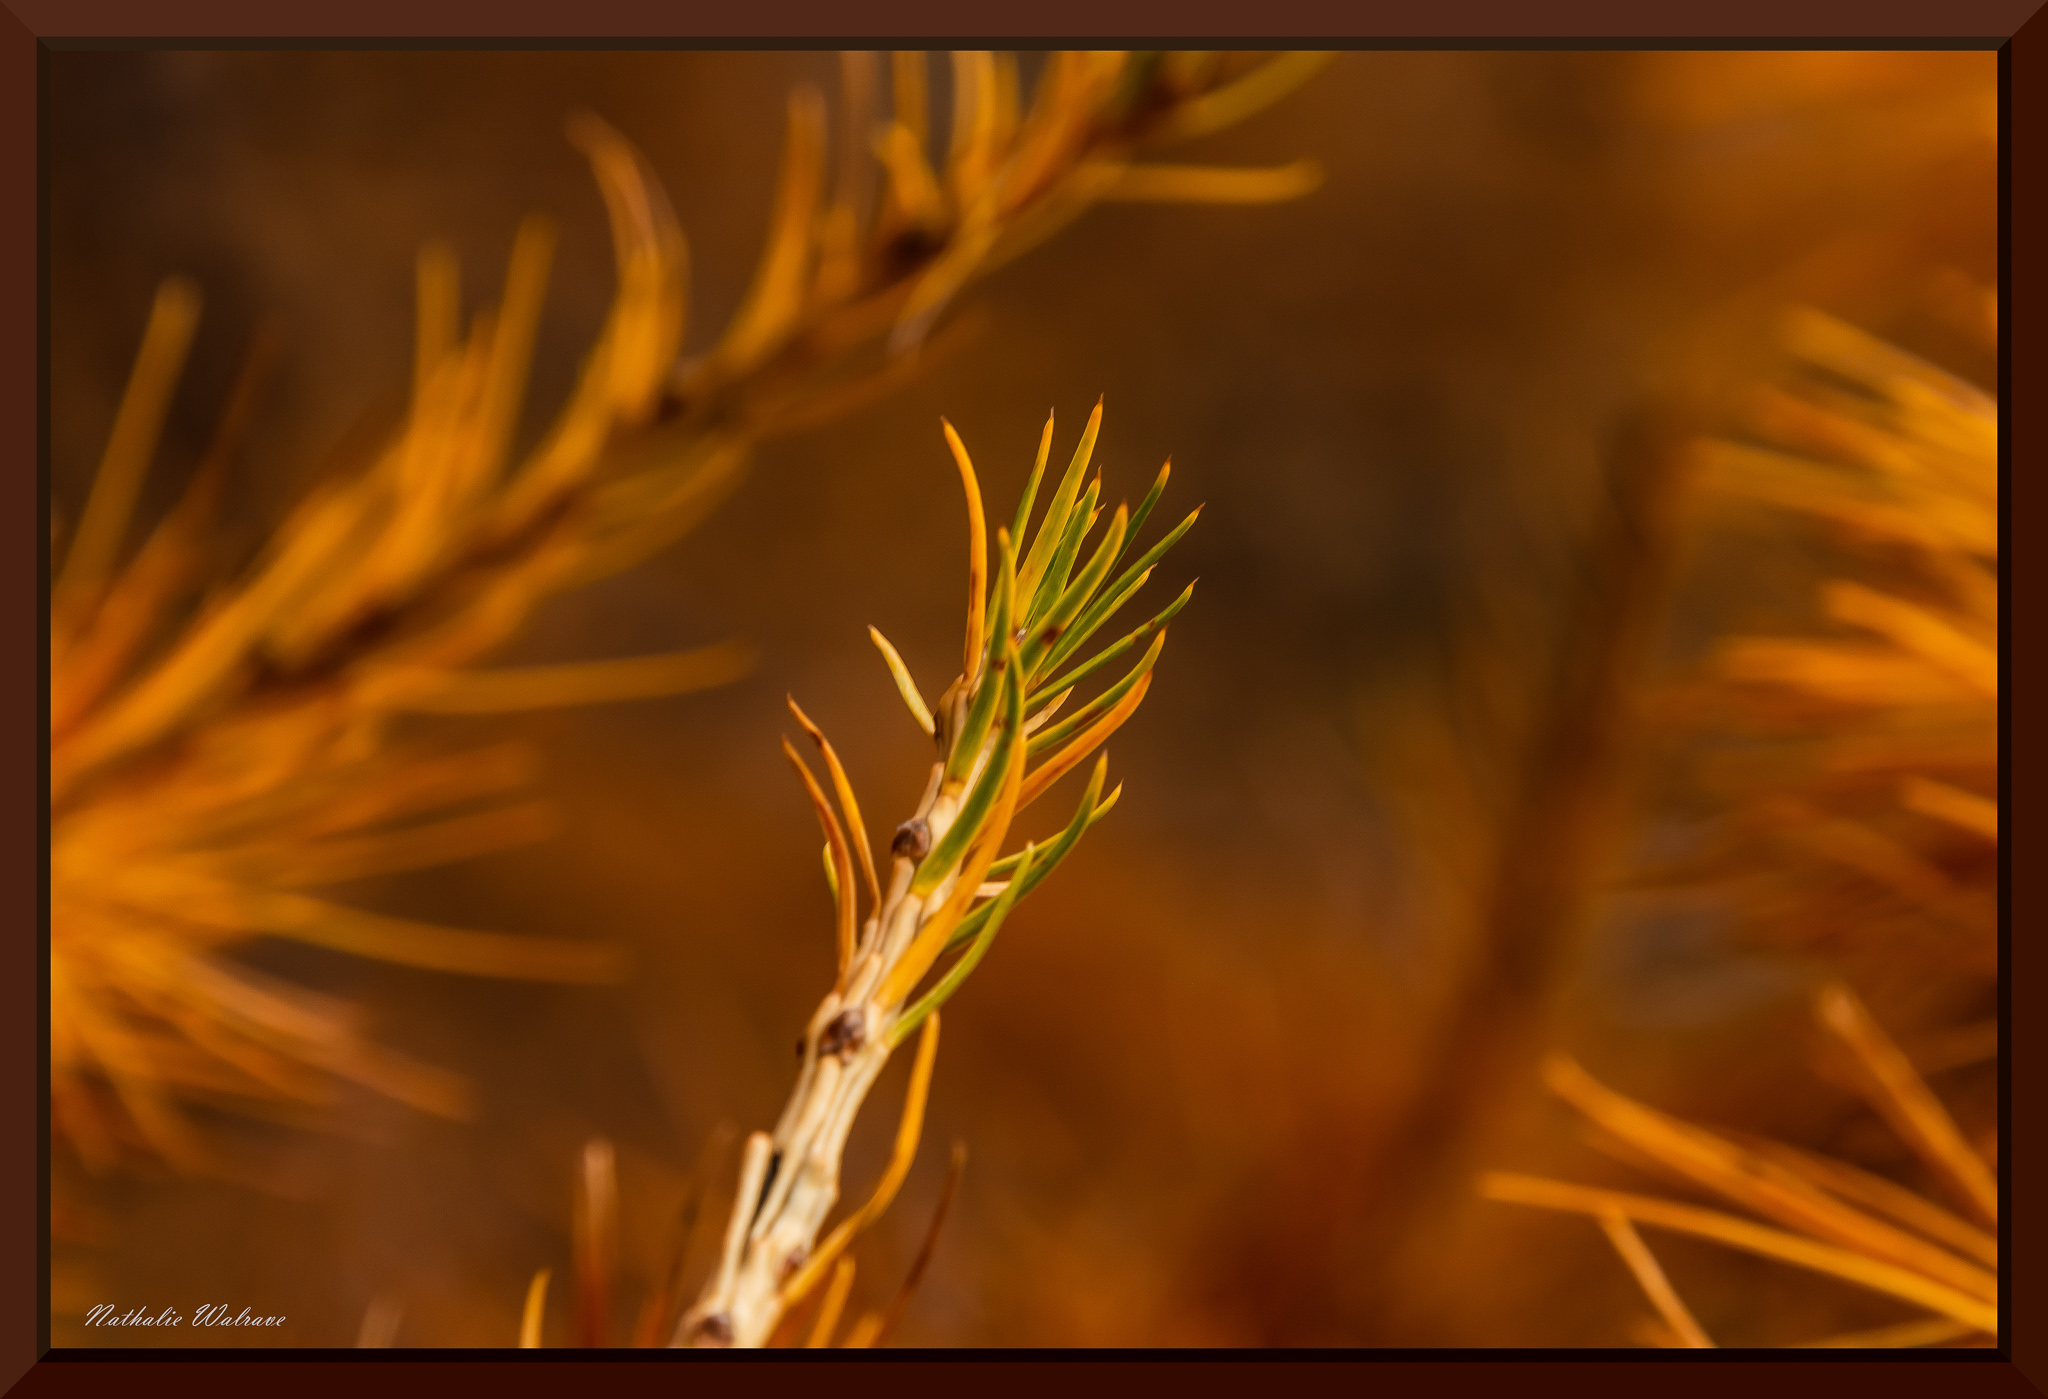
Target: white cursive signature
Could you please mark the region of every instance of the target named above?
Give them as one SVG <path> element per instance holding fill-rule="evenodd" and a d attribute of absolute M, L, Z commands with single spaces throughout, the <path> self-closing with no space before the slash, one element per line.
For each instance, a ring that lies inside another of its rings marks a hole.
<path fill-rule="evenodd" d="M 89 1326 L 158 1326 L 173 1327 L 185 1324 L 186 1317 L 177 1308 L 165 1307 L 153 1313 L 146 1307 L 133 1307 L 122 1313 L 114 1304 L 102 1304 L 92 1308 L 86 1315 L 85 1324 Z M 238 1314 L 230 1315 L 230 1304 L 206 1304 L 196 1308 L 191 1320 L 194 1326 L 276 1327 L 284 1324 L 286 1317 L 257 1314 L 245 1306 Z"/>

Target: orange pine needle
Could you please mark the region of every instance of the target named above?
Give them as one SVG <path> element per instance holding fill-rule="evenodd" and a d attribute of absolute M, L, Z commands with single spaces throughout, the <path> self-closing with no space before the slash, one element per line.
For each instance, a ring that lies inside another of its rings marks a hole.
<path fill-rule="evenodd" d="M 823 733 L 799 707 L 792 695 L 786 699 L 790 711 L 823 753 L 855 849 L 859 855 L 874 909 L 880 909 L 881 897 L 875 866 L 860 810 L 851 785 L 833 748 Z"/>
<path fill-rule="evenodd" d="M 838 959 L 838 974 L 842 983 L 853 956 L 855 918 L 853 876 L 850 853 L 845 835 L 823 791 L 795 748 L 785 737 L 782 741 L 783 750 L 797 771 L 817 814 L 831 849 L 837 874 L 837 888 L 835 894 Z"/>
<path fill-rule="evenodd" d="M 827 1348 L 841 1316 L 854 1278 L 856 1260 L 849 1256 L 839 1260 L 809 1337 L 804 1346 L 808 1349 Z"/>
<path fill-rule="evenodd" d="M 987 571 L 987 542 L 982 500 L 977 478 L 967 451 L 950 422 L 942 417 L 941 422 L 945 437 L 960 474 L 967 504 L 970 545 L 968 590 L 969 596 L 963 666 L 967 689 L 971 691 L 978 677 L 981 663 Z"/>
<path fill-rule="evenodd" d="M 1872 1102 L 1910 1144 L 1915 1147 L 1969 1207 L 1989 1223 L 1998 1222 L 1997 1184 L 1988 1167 L 1967 1143 L 1952 1118 L 1911 1065 L 1847 987 L 1837 984 L 1822 988 L 1815 1004 L 1820 1020 L 1853 1051 L 1869 1076 Z"/>
<path fill-rule="evenodd" d="M 1593 1188 L 1512 1173 L 1490 1172 L 1480 1178 L 1479 1191 L 1488 1198 L 1595 1216 L 1614 1209 L 1634 1221 L 1718 1241 L 1746 1251 L 1837 1277 L 1923 1306 L 1995 1335 L 1997 1328 L 1997 1304 L 1972 1297 L 1911 1271 L 1722 1213 L 1654 1198 Z"/>
<path fill-rule="evenodd" d="M 1713 1348 L 1713 1343 L 1705 1334 L 1670 1284 L 1660 1265 L 1624 1214 L 1610 1208 L 1597 1216 L 1601 1227 L 1667 1325 L 1690 1348 Z"/>
<path fill-rule="evenodd" d="M 616 1280 L 619 1244 L 615 1153 L 610 1143 L 600 1138 L 587 1143 L 581 1157 L 575 1216 L 576 1281 L 575 1318 L 577 1345 L 600 1348 L 611 1345 L 610 1307 Z"/>
<path fill-rule="evenodd" d="M 1102 718 L 1043 764 L 1026 779 L 1018 799 L 1018 808 L 1022 809 L 1052 786 L 1057 780 L 1083 761 L 1135 712 L 1149 690 L 1153 673 L 1147 672 L 1128 694 Z"/>
<path fill-rule="evenodd" d="M 540 1347 L 545 1308 L 546 1296 L 551 1273 L 550 1269 L 543 1267 L 536 1272 L 530 1284 L 523 1309 L 519 1343 L 519 1348 L 536 1348 Z"/>

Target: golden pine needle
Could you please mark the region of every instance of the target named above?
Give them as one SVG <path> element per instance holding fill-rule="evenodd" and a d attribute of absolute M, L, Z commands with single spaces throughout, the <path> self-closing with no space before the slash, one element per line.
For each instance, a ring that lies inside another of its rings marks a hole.
<path fill-rule="evenodd" d="M 1907 808 L 1984 837 L 1996 845 L 1999 834 L 1999 813 L 1996 803 L 1942 782 L 1917 776 L 1906 779 L 1900 789 L 1901 801 Z"/>
<path fill-rule="evenodd" d="M 1626 1328 L 1629 1336 L 1643 1347 L 1657 1349 L 1679 1349 L 1688 1348 L 1685 1340 L 1659 1319 L 1648 1316 L 1639 1316 L 1632 1319 Z"/>
<path fill-rule="evenodd" d="M 1106 87 L 1106 74 L 1084 54 L 1062 50 L 1042 70 L 1029 111 L 1025 117 L 1001 179 L 1003 203 L 1012 206 L 1034 198 L 1057 202 L 1062 192 L 1059 171 L 1087 139 L 1082 114 Z M 1068 171 L 1068 183 L 1074 182 L 1091 163 L 1086 161 Z"/>
<path fill-rule="evenodd" d="M 849 1330 L 842 1348 L 860 1350 L 873 1348 L 881 1334 L 885 1319 L 881 1313 L 872 1311 L 862 1315 Z"/>
<path fill-rule="evenodd" d="M 1233 125 L 1289 93 L 1328 64 L 1336 56 L 1330 52 L 1298 51 L 1283 53 L 1230 84 L 1188 102 L 1161 120 L 1156 133 L 1163 139 L 1189 139 Z"/>
<path fill-rule="evenodd" d="M 576 1197 L 574 1240 L 576 1256 L 576 1344 L 585 1348 L 611 1345 L 611 1304 L 616 1284 L 619 1243 L 615 1152 L 609 1142 L 599 1137 L 586 1144 L 582 1154 Z"/>
<path fill-rule="evenodd" d="M 1716 658 L 1720 672 L 1731 680 L 1792 687 L 1825 699 L 1851 704 L 1890 705 L 1934 705 L 1966 699 L 1970 692 L 1947 669 L 1936 669 L 1921 659 L 1889 648 L 1840 643 L 1737 638 L 1722 642 Z"/>
<path fill-rule="evenodd" d="M 936 732 L 932 713 L 925 703 L 898 652 L 880 631 L 871 625 L 869 629 L 870 638 L 882 655 L 901 696 L 922 730 L 930 737 Z"/>
<path fill-rule="evenodd" d="M 1323 171 L 1319 161 L 1302 160 L 1269 169 L 1224 168 L 1154 164 L 1124 166 L 1099 197 L 1112 202 L 1143 202 L 1253 204 L 1290 201 L 1314 190 L 1322 183 Z"/>
<path fill-rule="evenodd" d="M 240 450 L 255 409 L 259 388 L 279 351 L 278 335 L 265 329 L 254 336 L 212 439 L 180 502 L 152 533 L 133 563 L 111 580 L 88 625 L 81 609 L 93 599 L 74 594 L 52 602 L 49 730 L 53 746 L 60 743 L 134 664 L 137 653 L 165 621 L 165 614 L 196 580 L 204 561 L 206 531 L 213 518 L 232 461 Z"/>
<path fill-rule="evenodd" d="M 1051 745 L 1077 730 L 1078 726 L 1099 712 L 1110 709 L 1148 676 L 1163 649 L 1164 631 L 1157 633 L 1137 665 L 1123 679 L 1096 696 L 1051 732 L 1033 741 L 1031 752 Z"/>
<path fill-rule="evenodd" d="M 1053 783 L 1083 761 L 1135 712 L 1149 690 L 1153 673 L 1147 672 L 1124 698 L 1103 717 L 1033 772 L 1025 782 L 1018 803 L 1020 809 L 1050 788 Z"/>
<path fill-rule="evenodd" d="M 1035 456 L 1033 465 L 1020 496 L 1010 531 L 1012 538 L 1020 543 L 1025 538 L 1033 505 L 1049 456 L 1054 430 L 1056 413 L 1049 410 Z"/>
<path fill-rule="evenodd" d="M 849 1335 L 845 1348 L 862 1349 L 879 1345 L 899 1322 L 931 1261 L 939 1236 L 962 1177 L 967 1158 L 966 1142 L 955 1140 L 952 1146 L 947 1175 L 922 1242 L 903 1283 L 885 1313 L 865 1315 Z"/>
<path fill-rule="evenodd" d="M 366 1309 L 358 1334 L 356 1349 L 389 1349 L 393 1344 L 401 1317 L 401 1308 L 394 1298 L 380 1296 L 372 1301 Z"/>
<path fill-rule="evenodd" d="M 921 51 L 892 51 L 891 56 L 892 101 L 897 121 L 918 144 L 921 150 L 928 137 L 927 109 L 926 54 Z"/>
<path fill-rule="evenodd" d="M 1479 1190 L 1487 1198 L 1597 1216 L 1611 1209 L 1634 1221 L 1718 1241 L 1741 1250 L 1827 1274 L 1921 1305 L 1988 1333 L 1997 1333 L 1996 1302 L 1984 1302 L 1909 1270 L 1721 1213 L 1667 1201 L 1504 1172 L 1490 1172 L 1480 1177 Z"/>
<path fill-rule="evenodd" d="M 835 896 L 838 975 L 842 982 L 853 957 L 855 919 L 853 873 L 847 840 L 821 788 L 793 746 L 785 737 L 782 741 L 783 750 L 800 777 L 826 836 L 834 867 L 833 891 Z"/>
<path fill-rule="evenodd" d="M 1951 674 L 1986 698 L 1996 699 L 1999 690 L 1998 659 L 1994 642 L 1975 640 L 1926 609 L 1853 583 L 1840 582 L 1827 585 L 1823 594 L 1827 612 L 1839 620 L 1859 625 L 1886 636 L 1902 649 Z"/>
<path fill-rule="evenodd" d="M 587 420 L 596 421 L 603 405 L 633 421 L 642 421 L 653 411 L 658 393 L 672 373 L 687 321 L 689 257 L 688 244 L 656 177 L 634 146 L 601 119 L 585 111 L 571 117 L 567 134 L 589 160 L 606 205 L 620 281 L 632 289 L 615 308 L 598 353 L 584 371 L 590 386 L 578 385 L 578 406 L 588 405 Z M 543 474 L 552 459 L 545 454 L 529 471 Z M 579 426 L 587 419 L 572 408 L 569 422 Z M 563 445 L 572 434 L 567 425 L 556 440 Z"/>
<path fill-rule="evenodd" d="M 1893 1326 L 1835 1336 L 1820 1340 L 1801 1343 L 1800 1348 L 1834 1348 L 1857 1349 L 1906 1348 L 1938 1344 L 1978 1333 L 1978 1328 L 1943 1316 L 1900 1323 Z"/>
<path fill-rule="evenodd" d="M 1937 411 L 1940 407 L 1958 408 L 1979 418 L 1995 418 L 1995 404 L 1987 395 L 1933 365 L 1847 323 L 1809 308 L 1800 307 L 1789 310 L 1781 323 L 1785 344 L 1794 354 L 1870 388 L 1896 403 L 1909 404 L 1924 411 Z"/>
<path fill-rule="evenodd" d="M 241 672 L 248 649 L 264 628 L 349 541 L 355 519 L 333 496 L 307 512 L 306 528 L 294 536 L 293 545 L 247 590 L 201 620 L 183 644 L 97 718 L 82 726 L 73 739 L 50 756 L 51 800 L 57 803 L 77 778 L 97 766 L 123 756 L 163 736 Z"/>
<path fill-rule="evenodd" d="M 951 125 L 951 148 L 948 173 L 955 196 L 963 206 L 971 206 L 982 193 L 995 155 L 994 139 L 996 130 L 995 67 L 991 52 L 958 50 L 952 52 L 954 108 Z"/>
<path fill-rule="evenodd" d="M 468 801 L 496 796 L 532 782 L 538 765 L 531 749 L 514 743 L 447 755 L 419 752 L 402 754 L 395 765 L 361 776 L 335 792 L 321 791 L 322 800 L 281 833 L 310 838 L 401 819 Z M 269 829 L 275 830 L 278 812 L 259 807 L 251 814 Z"/>
<path fill-rule="evenodd" d="M 727 364 L 743 363 L 761 356 L 783 338 L 802 310 L 804 281 L 809 270 L 822 181 L 825 116 L 822 97 L 806 86 L 792 92 L 788 110 L 788 134 L 768 242 L 751 287 L 718 346 L 716 359 Z"/>
<path fill-rule="evenodd" d="M 1935 552 L 1959 546 L 1980 553 L 1996 552 L 1996 520 L 1983 520 L 1981 511 L 1951 506 L 1930 513 L 1909 508 L 1842 471 L 1824 468 L 1797 456 L 1723 442 L 1695 446 L 1694 457 L 1703 484 L 1716 490 L 1830 520 L 1869 540 L 1901 542 Z"/>
<path fill-rule="evenodd" d="M 188 281 L 169 279 L 158 288 L 147 327 L 104 454 L 62 568 L 51 590 L 54 596 L 101 584 L 114 566 L 200 315 L 200 294 Z"/>
<path fill-rule="evenodd" d="M 1020 600 L 1035 599 L 1038 587 L 1055 551 L 1059 538 L 1066 529 L 1069 515 L 1078 497 L 1099 433 L 1104 404 L 1100 395 L 1090 414 L 1068 469 L 1054 495 L 1017 575 L 1017 595 Z M 1021 537 L 1016 546 L 1023 548 Z"/>
<path fill-rule="evenodd" d="M 816 1349 L 828 1347 L 849 1296 L 855 1272 L 856 1260 L 849 1255 L 838 1261 L 805 1348 Z"/>
<path fill-rule="evenodd" d="M 368 913 L 302 895 L 244 887 L 166 869 L 142 874 L 121 894 L 179 909 L 190 923 L 242 934 L 262 932 L 357 955 L 430 970 L 491 975 L 510 978 L 593 983 L 614 982 L 624 969 L 620 952 L 601 945 L 466 930 Z"/>
<path fill-rule="evenodd" d="M 855 794 L 836 753 L 822 732 L 799 707 L 792 696 L 787 696 L 789 710 L 821 750 L 825 759 L 855 851 L 859 855 L 874 909 L 879 910 L 882 898 L 869 842 Z M 836 889 L 836 869 L 833 875 Z"/>
<path fill-rule="evenodd" d="M 430 868 L 541 841 L 556 833 L 560 825 L 551 808 L 542 802 L 528 802 L 394 831 L 323 842 L 297 840 L 245 846 L 232 856 L 232 868 L 267 868 L 270 881 L 282 887 L 335 884 L 415 869 Z"/>
<path fill-rule="evenodd" d="M 950 422 L 941 418 L 942 428 L 960 475 L 967 506 L 970 544 L 968 585 L 969 595 L 963 668 L 967 686 L 970 690 L 979 680 L 987 575 L 987 541 L 981 494 L 969 455 Z"/>
<path fill-rule="evenodd" d="M 456 497 L 462 500 L 496 480 L 509 450 L 517 413 L 529 373 L 555 241 L 554 225 L 546 219 L 535 217 L 523 221 L 515 237 L 503 298 L 489 338 L 489 356 L 467 472 L 453 481 Z"/>
<path fill-rule="evenodd" d="M 1907 846 L 1862 822 L 1826 816 L 1795 801 L 1760 804 L 1755 814 L 1779 839 L 1827 862 L 1852 869 L 1944 925 L 1986 940 L 1995 932 L 1996 908 L 1989 898 L 1975 897 L 1952 881 L 1942 870 Z"/>
<path fill-rule="evenodd" d="M 1997 1185 L 1988 1167 L 1964 1139 L 1951 1116 L 1906 1059 L 1847 987 L 1836 984 L 1824 987 L 1816 998 L 1816 1012 L 1822 1023 L 1850 1048 L 1868 1074 L 1871 1100 L 1902 1137 L 1915 1148 L 1973 1211 L 1994 1225 L 1998 1219 Z"/>
<path fill-rule="evenodd" d="M 1744 1143 L 1752 1151 L 1785 1167 L 1844 1199 L 1866 1206 L 1995 1270 L 1998 1263 L 1998 1246 L 1996 1238 L 1912 1191 L 1840 1161 L 1773 1141 L 1754 1140 Z"/>
<path fill-rule="evenodd" d="M 993 51 L 986 144 L 991 153 L 990 164 L 999 167 L 1010 154 L 1019 123 L 1019 81 L 1017 55 L 1009 50 Z"/>
<path fill-rule="evenodd" d="M 927 161 L 923 144 L 924 137 L 899 121 L 888 123 L 876 137 L 875 148 L 877 158 L 888 174 L 892 198 L 905 221 L 915 227 L 934 227 L 944 222 L 946 202 Z"/>
<path fill-rule="evenodd" d="M 834 214 L 841 217 L 848 234 L 847 255 L 854 256 L 853 238 L 870 215 L 875 172 L 864 146 L 864 135 L 874 130 L 881 73 L 880 55 L 873 50 L 840 50 L 841 106 L 844 137 L 839 143 L 839 164 L 835 179 Z"/>
<path fill-rule="evenodd" d="M 1598 1215 L 1598 1222 L 1664 1321 L 1686 1346 L 1692 1348 L 1714 1348 L 1712 1343 L 1671 1286 L 1661 1267 L 1624 1214 L 1609 1208 Z"/>
<path fill-rule="evenodd" d="M 1856 1210 L 1769 1163 L 1701 1129 L 1676 1121 L 1600 1086 L 1565 1056 L 1554 1056 L 1545 1064 L 1545 1082 L 1595 1123 L 1653 1160 L 1767 1217 L 1865 1255 L 1911 1269 L 1974 1296 L 1996 1301 L 1997 1278 L 1947 1252 Z"/>
<path fill-rule="evenodd" d="M 1073 687 L 1069 686 L 1056 694 L 1026 721 L 1024 732 L 1028 735 L 1035 732 L 1052 719 L 1064 702 L 1072 693 Z"/>
<path fill-rule="evenodd" d="M 518 1348 L 540 1348 L 547 1290 L 551 1273 L 550 1269 L 543 1267 L 532 1278 L 524 1303 Z"/>
<path fill-rule="evenodd" d="M 1842 1277 L 1933 1309 L 1953 1321 L 1995 1337 L 1999 1293 L 1996 1240 L 1913 1193 L 1840 1162 L 1765 1140 L 1745 1148 L 1631 1102 L 1603 1088 L 1562 1056 L 1553 1056 L 1544 1069 L 1547 1081 L 1601 1129 L 1595 1141 L 1622 1156 L 1667 1168 L 1828 1244 L 1689 1206 L 1495 1172 L 1481 1180 L 1480 1192 L 1493 1198 L 1589 1213 L 1606 1220 L 1613 1214 L 1718 1240 L 1739 1248 Z M 1969 1150 L 1923 1082 L 1844 987 L 1824 987 L 1817 1006 L 1825 1023 L 1850 1042 L 1870 1080 L 1865 1091 L 1916 1149 L 1939 1168 L 1944 1123 L 1956 1149 Z M 1860 1203 L 1926 1236 L 1916 1239 L 1842 1202 Z M 1608 1232 L 1641 1278 L 1643 1273 L 1611 1226 Z M 1910 1326 L 1899 1340 L 1872 1344 L 1922 1344 Z M 1911 1127 L 1915 1115 L 1932 1119 L 1932 1126 Z M 1846 1345 L 1858 1342 L 1839 1338 L 1817 1344 Z M 1954 1254 L 1927 1241 L 1935 1239 L 1957 1250 Z M 1957 1253 L 1986 1264 L 1975 1268 Z M 1916 1095 L 1926 1101 L 1906 1107 Z"/>
<path fill-rule="evenodd" d="M 727 684 L 750 672 L 758 656 L 754 648 L 743 643 L 729 642 L 667 654 L 592 662 L 468 671 L 388 671 L 378 676 L 375 689 L 390 696 L 384 701 L 392 708 L 440 714 L 492 714 L 659 698 L 690 693 Z"/>

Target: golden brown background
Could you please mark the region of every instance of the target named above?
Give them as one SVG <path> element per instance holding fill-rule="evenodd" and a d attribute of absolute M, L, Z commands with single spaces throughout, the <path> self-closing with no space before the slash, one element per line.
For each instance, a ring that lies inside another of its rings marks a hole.
<path fill-rule="evenodd" d="M 883 1303 L 918 1245 L 953 1137 L 972 1151 L 959 1202 L 898 1340 L 909 1345 L 1624 1345 L 1643 1302 L 1588 1223 L 1470 1199 L 1475 1166 L 1594 1170 L 1524 1060 L 1445 1105 L 1441 1027 L 1492 969 L 1474 948 L 1598 533 L 1608 446 L 1631 413 L 1740 368 L 1738 347 L 1763 312 L 1800 297 L 1910 343 L 1915 279 L 1944 266 L 1988 282 L 1996 271 L 1993 53 L 1350 52 L 1281 104 L 1176 156 L 1221 164 L 1321 160 L 1323 188 L 1275 208 L 1106 207 L 965 296 L 970 335 L 885 402 L 763 448 L 739 493 L 678 546 L 633 573 L 552 603 L 507 660 L 594 658 L 745 638 L 763 657 L 749 679 L 703 695 L 469 725 L 468 736 L 535 738 L 563 832 L 545 846 L 343 893 L 380 909 L 467 926 L 612 940 L 634 951 L 630 981 L 601 991 L 464 980 L 267 944 L 251 960 L 369 1005 L 385 1041 L 472 1077 L 482 1106 L 470 1125 L 354 1097 L 321 1134 L 238 1128 L 266 1189 L 145 1175 L 92 1183 L 96 1241 L 59 1247 L 53 1337 L 61 1345 L 202 1340 L 80 1329 L 85 1306 L 230 1304 L 290 1316 L 277 1345 L 348 1345 L 373 1298 L 398 1303 L 400 1345 L 509 1345 L 532 1270 L 567 1265 L 571 1161 L 591 1133 L 619 1144 L 631 1305 L 668 1250 L 685 1179 L 714 1125 L 765 1126 L 789 1088 L 792 1040 L 831 975 L 829 919 L 812 818 L 777 749 L 787 690 L 833 735 L 879 833 L 915 803 L 929 758 L 863 632 L 879 624 L 932 695 L 957 668 L 963 508 L 936 419 L 947 414 L 975 453 L 994 518 L 1007 516 L 1048 406 L 1064 452 L 1101 393 L 1106 489 L 1136 498 L 1171 453 L 1173 504 L 1209 506 L 1160 579 L 1202 578 L 1143 712 L 1110 746 L 1123 804 L 1015 919 L 948 1018 L 922 1157 L 864 1254 L 855 1305 Z M 578 108 L 599 112 L 648 154 L 692 239 L 694 351 L 738 305 L 766 222 L 788 88 L 836 82 L 829 53 L 56 52 L 49 109 L 51 495 L 74 519 L 160 275 L 196 277 L 208 308 L 152 487 L 160 509 L 198 454 L 257 319 L 273 317 L 288 345 L 229 512 L 250 547 L 368 411 L 400 401 L 410 370 L 412 254 L 430 236 L 456 244 L 470 298 L 493 295 L 518 217 L 546 210 L 563 229 L 527 421 L 546 421 L 605 312 L 612 275 L 600 201 L 561 125 Z M 1849 1097 L 1805 1073 L 1799 1027 L 1814 966 L 1731 945 L 1711 920 L 1651 917 L 1615 898 L 1588 905 L 1535 997 L 1540 1035 L 1625 1091 L 1707 1119 L 1885 1159 Z M 1659 1251 L 1709 1331 L 1762 1343 L 1892 1316 L 1855 1290 L 1680 1240 Z M 1792 550 L 1692 549 L 1652 650 L 1659 673 L 1678 674 L 1717 630 L 1802 597 L 1815 571 Z M 1657 831 L 1637 781 L 1583 875 L 1590 884 Z M 847 1190 L 863 1192 L 892 1132 L 898 1068 L 853 1138 Z M 1914 346 L 1983 380 L 1990 367 L 1935 335 Z M 1447 1146 L 1416 1135 L 1424 1105 L 1457 1124 Z M 1937 1001 L 1898 1008 L 1931 1023 L 1986 1007 Z"/>

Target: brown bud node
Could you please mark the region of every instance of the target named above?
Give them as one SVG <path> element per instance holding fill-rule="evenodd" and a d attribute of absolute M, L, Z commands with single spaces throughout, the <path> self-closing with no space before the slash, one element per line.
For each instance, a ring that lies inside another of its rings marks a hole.
<path fill-rule="evenodd" d="M 819 1055 L 838 1055 L 843 1057 L 859 1050 L 865 1042 L 865 1015 L 858 1006 L 841 1011 L 826 1027 L 819 1038 Z"/>
<path fill-rule="evenodd" d="M 895 855 L 912 859 L 921 859 L 930 850 L 931 838 L 928 823 L 920 817 L 905 822 L 898 827 L 892 840 L 891 849 Z"/>
<path fill-rule="evenodd" d="M 726 1312 L 718 1312 L 703 1318 L 695 1326 L 691 1335 L 692 1345 L 727 1347 L 732 1345 L 734 1337 L 731 1319 Z"/>

